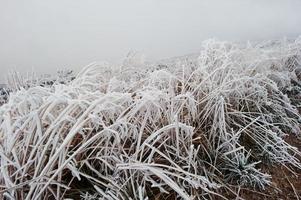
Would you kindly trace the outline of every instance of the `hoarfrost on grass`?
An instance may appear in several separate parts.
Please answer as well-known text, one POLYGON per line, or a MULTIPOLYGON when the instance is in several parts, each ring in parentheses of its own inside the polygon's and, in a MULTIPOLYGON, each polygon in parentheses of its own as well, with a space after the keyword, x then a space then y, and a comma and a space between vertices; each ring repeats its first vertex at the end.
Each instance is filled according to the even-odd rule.
MULTIPOLYGON (((283 139, 286 134, 300 134, 299 98, 301 93, 300 86, 300 75, 301 37, 294 41, 270 42, 246 45, 210 40, 204 42, 199 55, 168 60, 153 64, 144 64, 143 59, 137 59, 134 53, 129 54, 122 67, 114 67, 107 63, 98 64, 94 63, 84 68, 76 77, 43 85, 40 80, 25 80, 17 74, 12 74, 10 80, 11 93, 0 108, 0 157, 1 165, 0 172, 1 193, 2 197, 22 199, 73 198, 75 194, 84 199, 149 199, 163 195, 175 195, 182 199, 200 199, 218 196, 222 198, 219 188, 229 189, 228 184, 263 189, 270 184, 270 176, 260 171, 260 163, 288 165, 301 169, 301 164, 297 157, 301 153, 283 139)), ((61 72, 58 81, 70 76, 69 72, 61 72)))

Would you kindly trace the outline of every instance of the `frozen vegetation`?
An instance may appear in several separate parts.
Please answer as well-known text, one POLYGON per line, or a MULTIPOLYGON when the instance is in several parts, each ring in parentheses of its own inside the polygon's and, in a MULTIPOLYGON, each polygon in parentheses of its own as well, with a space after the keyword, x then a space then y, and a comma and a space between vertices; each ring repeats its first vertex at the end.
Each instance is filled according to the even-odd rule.
POLYGON ((9 82, 10 90, 9 99, 0 108, 0 197, 8 199, 54 199, 70 198, 120 200, 132 200, 160 199, 171 197, 182 199, 196 199, 225 198, 222 191, 228 191, 239 194, 234 188, 247 187, 257 190, 265 190, 271 183, 271 176, 262 171, 261 165, 281 165, 301 170, 300 152, 284 140, 284 136, 288 134, 299 135, 301 119, 298 111, 301 95, 301 37, 293 41, 271 41, 253 44, 240 44, 211 40, 203 41, 200 54, 167 60, 154 64, 144 64, 132 54, 127 57, 122 66, 115 67, 107 63, 93 64, 86 67, 74 78, 70 78, 66 81, 53 81, 47 85, 36 81, 23 81, 14 74, 9 82))

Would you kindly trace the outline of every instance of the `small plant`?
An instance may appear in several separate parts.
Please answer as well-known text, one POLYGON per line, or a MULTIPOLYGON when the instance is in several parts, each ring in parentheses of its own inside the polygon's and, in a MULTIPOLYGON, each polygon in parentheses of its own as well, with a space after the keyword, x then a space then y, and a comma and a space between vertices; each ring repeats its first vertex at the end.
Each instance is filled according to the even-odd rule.
POLYGON ((264 189, 266 186, 270 185, 271 181, 270 183, 271 176, 267 174, 263 173, 258 169, 256 169, 256 165, 260 163, 259 161, 257 162, 251 162, 250 159, 251 153, 249 152, 245 153, 244 151, 240 151, 238 152, 232 153, 232 157, 226 156, 225 161, 225 167, 222 169, 226 172, 225 177, 228 182, 236 184, 242 186, 250 186, 254 188, 264 189))

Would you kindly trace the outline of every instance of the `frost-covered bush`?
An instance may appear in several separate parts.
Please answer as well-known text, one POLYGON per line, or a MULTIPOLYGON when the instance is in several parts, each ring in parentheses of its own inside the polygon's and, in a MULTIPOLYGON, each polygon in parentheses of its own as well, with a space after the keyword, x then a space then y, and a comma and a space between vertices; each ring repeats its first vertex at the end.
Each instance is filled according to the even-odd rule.
POLYGON ((301 163, 297 158, 301 153, 283 139, 286 134, 300 134, 300 115, 291 98, 298 98, 292 88, 299 86, 298 72, 301 52, 301 37, 294 41, 272 42, 246 45, 210 40, 204 42, 200 54, 167 60, 154 64, 147 64, 141 59, 136 58, 136 54, 130 54, 121 67, 112 66, 108 63, 92 64, 83 69, 74 79, 62 84, 56 82, 46 87, 35 85, 28 88, 22 87, 12 92, 8 102, 0 108, 0 160, 1 164, 0 183, 3 190, 2 197, 14 199, 80 198, 87 199, 161 199, 171 197, 182 199, 202 199, 214 196, 222 197, 219 188, 228 188, 228 184, 263 189, 270 184, 270 176, 261 172, 259 163, 289 165, 301 169, 301 163))

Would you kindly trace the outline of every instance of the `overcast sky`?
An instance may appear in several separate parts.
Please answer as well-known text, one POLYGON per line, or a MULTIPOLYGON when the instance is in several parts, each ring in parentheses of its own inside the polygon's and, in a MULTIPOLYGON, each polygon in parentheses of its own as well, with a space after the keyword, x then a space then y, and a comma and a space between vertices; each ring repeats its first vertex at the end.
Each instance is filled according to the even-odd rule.
POLYGON ((104 60, 119 64, 130 50, 143 52, 148 60, 154 60, 198 52, 202 40, 214 37, 224 40, 252 40, 271 39, 287 37, 294 37, 301 34, 301 0, 295 0, 106 0, 0 0, 0 68, 2 77, 10 68, 14 68, 22 72, 34 70, 40 73, 52 73, 61 67, 77 69, 94 61, 100 61, 104 60))

